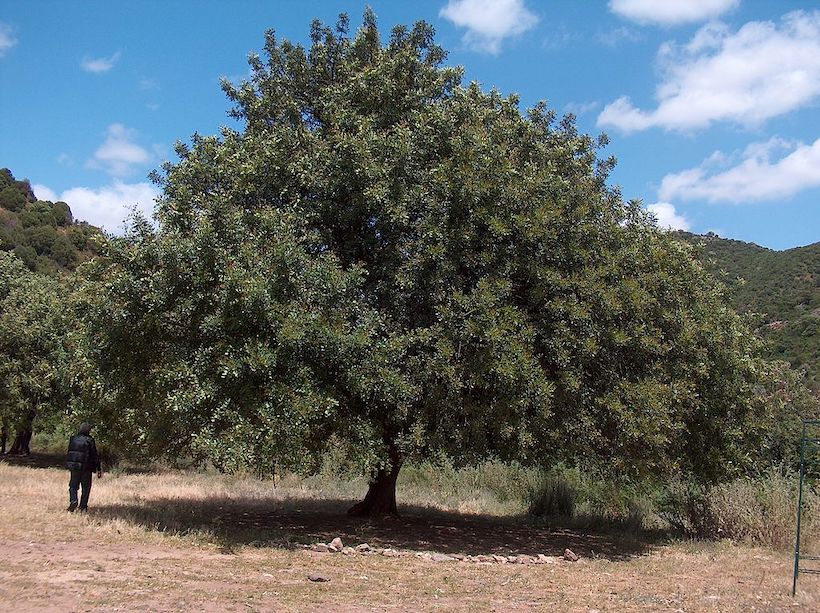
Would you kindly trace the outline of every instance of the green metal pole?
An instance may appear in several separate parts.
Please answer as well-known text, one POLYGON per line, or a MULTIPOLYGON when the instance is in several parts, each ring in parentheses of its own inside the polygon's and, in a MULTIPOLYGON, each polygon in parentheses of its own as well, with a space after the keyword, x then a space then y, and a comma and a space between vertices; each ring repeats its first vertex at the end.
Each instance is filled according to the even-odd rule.
POLYGON ((796 596, 796 588, 799 571, 801 535, 801 523, 802 495, 804 475, 805 470, 804 453, 806 438, 806 423, 803 422, 801 438, 800 451, 799 493, 798 494, 797 517, 795 556, 792 596, 796 596))

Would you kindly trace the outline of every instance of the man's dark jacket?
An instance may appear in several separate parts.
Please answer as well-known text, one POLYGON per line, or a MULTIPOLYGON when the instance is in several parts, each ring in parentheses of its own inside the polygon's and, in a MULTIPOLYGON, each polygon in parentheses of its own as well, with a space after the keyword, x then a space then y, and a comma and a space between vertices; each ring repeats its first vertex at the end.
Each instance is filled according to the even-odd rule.
POLYGON ((99 457, 94 439, 90 435, 84 434, 77 434, 70 439, 67 457, 66 466, 69 470, 100 471, 101 466, 99 457))

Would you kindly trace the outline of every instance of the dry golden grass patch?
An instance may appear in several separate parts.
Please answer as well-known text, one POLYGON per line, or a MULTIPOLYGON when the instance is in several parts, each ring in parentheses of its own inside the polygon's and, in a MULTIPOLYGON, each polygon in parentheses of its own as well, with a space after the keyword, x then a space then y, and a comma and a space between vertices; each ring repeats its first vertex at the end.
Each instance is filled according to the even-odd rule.
POLYGON ((347 518, 342 511, 351 502, 340 488, 324 495, 294 479, 278 486, 248 478, 171 471, 109 475, 95 481, 88 515, 66 514, 67 472, 59 469, 0 465, 0 533, 4 562, 0 568, 0 610, 289 611, 328 609, 335 611, 395 610, 406 611, 534 611, 538 610, 607 611, 813 611, 820 600, 818 577, 802 576, 797 599, 790 598, 791 558, 787 553, 723 543, 657 543, 544 528, 513 517, 501 518, 410 507, 403 520, 370 522, 347 518), (422 551, 476 554, 560 554, 567 545, 582 555, 581 561, 534 565, 431 562, 415 555, 422 551), (325 540, 337 534, 350 546, 366 540, 374 547, 390 547, 405 552, 403 556, 320 554, 299 545, 325 540), (331 580, 326 583, 311 583, 308 574, 321 572, 331 580))

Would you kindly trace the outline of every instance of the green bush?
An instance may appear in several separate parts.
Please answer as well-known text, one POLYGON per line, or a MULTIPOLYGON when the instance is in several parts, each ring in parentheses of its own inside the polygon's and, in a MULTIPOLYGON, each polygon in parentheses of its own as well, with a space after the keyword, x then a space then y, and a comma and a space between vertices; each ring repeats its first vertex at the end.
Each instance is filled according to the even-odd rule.
POLYGON ((0 227, 0 251, 9 251, 13 250, 17 243, 17 240, 14 232, 10 228, 0 227))
POLYGON ((26 199, 24 194, 18 189, 14 185, 3 188, 0 192, 0 207, 4 208, 13 212, 18 212, 24 210, 26 203, 26 199))
POLYGON ((534 489, 529 492, 528 499, 528 514, 537 517, 571 517, 575 516, 576 496, 576 491, 568 481, 560 476, 545 475, 534 489))
POLYGON ((35 250, 38 255, 50 255, 57 239, 57 234, 54 228, 50 226, 36 226, 26 228, 24 231, 25 242, 35 250))
MULTIPOLYGON (((762 475, 752 478, 743 478, 709 487, 679 482, 670 484, 665 488, 659 509, 662 517, 674 528, 692 537, 714 539, 726 538, 736 541, 782 549, 793 548, 795 539, 798 478, 795 473, 772 470, 762 475)), ((820 494, 810 483, 804 486, 804 535, 809 546, 820 547, 820 494)))
POLYGON ((51 211, 57 225, 62 226, 70 226, 73 222, 73 215, 68 204, 62 201, 58 201, 52 204, 51 211))
POLYGON ((34 248, 28 245, 22 245, 18 244, 14 249, 14 254, 23 261, 23 262, 29 270, 36 270, 37 266, 37 253, 34 248))
POLYGON ((20 222, 24 228, 44 226, 57 227, 57 221, 52 210, 52 203, 45 201, 39 201, 28 206, 24 211, 20 213, 19 218, 20 222))
POLYGON ((52 259, 63 268, 73 268, 77 265, 79 258, 76 250, 70 240, 65 235, 61 234, 56 237, 51 253, 52 259))

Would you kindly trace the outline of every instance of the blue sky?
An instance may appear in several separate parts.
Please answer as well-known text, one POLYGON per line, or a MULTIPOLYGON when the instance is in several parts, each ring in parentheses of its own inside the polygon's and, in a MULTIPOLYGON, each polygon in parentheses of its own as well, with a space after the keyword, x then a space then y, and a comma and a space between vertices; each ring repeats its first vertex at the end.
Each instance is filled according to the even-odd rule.
POLYGON ((448 64, 465 66, 467 79, 520 96, 525 108, 543 99, 559 113, 574 112, 582 132, 610 134, 611 143, 604 152, 620 160, 611 180, 620 186, 624 197, 641 199, 665 225, 754 242, 778 250, 820 241, 820 5, 816 1, 762 0, 529 0, 299 1, 293 0, 181 1, 38 1, 0 0, 0 165, 32 183, 39 198, 67 200, 77 216, 116 232, 131 205, 150 211, 156 190, 145 177, 165 159, 173 159, 174 141, 187 141, 194 132, 211 135, 230 122, 218 78, 240 79, 247 74, 247 53, 261 48, 267 27, 292 41, 308 43, 309 25, 314 16, 333 24, 339 12, 347 12, 357 28, 366 3, 373 7, 385 35, 395 25, 425 20, 436 26, 438 42, 449 51, 448 64))

